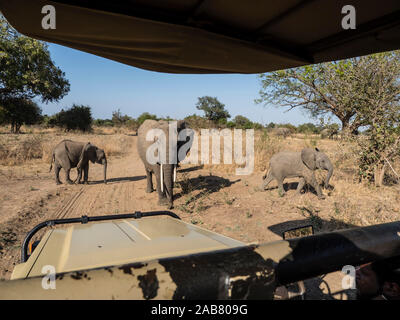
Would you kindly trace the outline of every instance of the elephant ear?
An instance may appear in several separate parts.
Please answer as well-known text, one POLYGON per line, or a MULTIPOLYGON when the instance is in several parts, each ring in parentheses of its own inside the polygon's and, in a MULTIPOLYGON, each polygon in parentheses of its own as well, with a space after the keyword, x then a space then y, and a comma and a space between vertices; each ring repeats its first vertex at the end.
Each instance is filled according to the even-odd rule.
POLYGON ((301 158, 304 164, 311 170, 316 170, 316 152, 314 149, 310 148, 306 148, 301 151, 301 158))
POLYGON ((83 164, 85 164, 89 161, 88 156, 88 149, 89 149, 91 145, 89 141, 82 149, 77 166, 78 169, 81 169, 83 164))

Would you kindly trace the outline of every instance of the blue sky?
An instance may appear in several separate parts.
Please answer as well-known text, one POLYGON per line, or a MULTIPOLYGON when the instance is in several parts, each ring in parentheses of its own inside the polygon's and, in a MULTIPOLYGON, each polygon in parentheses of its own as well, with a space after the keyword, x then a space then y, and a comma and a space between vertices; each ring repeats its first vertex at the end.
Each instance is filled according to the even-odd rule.
POLYGON ((120 109, 121 113, 136 117, 142 113, 147 112, 162 116, 168 116, 181 119, 188 115, 195 113, 199 115, 203 115, 202 111, 196 109, 195 105, 199 96, 212 96, 224 103, 232 118, 239 114, 247 117, 251 120, 262 123, 274 122, 279 123, 291 123, 296 125, 306 122, 318 123, 299 110, 293 110, 285 113, 283 108, 265 107, 254 103, 260 89, 260 84, 257 75, 242 75, 238 74, 226 75, 181 75, 152 72, 128 66, 106 59, 54 44, 49 44, 49 50, 54 63, 65 72, 66 78, 70 81, 71 89, 67 96, 57 103, 41 104, 44 114, 51 115, 63 109, 71 107, 73 103, 91 106, 93 118, 111 118, 112 111, 120 109))

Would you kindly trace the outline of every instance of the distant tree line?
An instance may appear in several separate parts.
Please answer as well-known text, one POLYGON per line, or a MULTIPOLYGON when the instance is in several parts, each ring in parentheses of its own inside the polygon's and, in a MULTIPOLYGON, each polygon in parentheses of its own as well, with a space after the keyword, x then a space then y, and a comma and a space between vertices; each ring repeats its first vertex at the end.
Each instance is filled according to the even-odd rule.
MULTIPOLYGON (((93 119, 90 106, 78 105, 74 104, 71 108, 66 108, 53 115, 42 115, 42 110, 37 104, 30 100, 23 100, 17 99, 8 103, 12 104, 5 109, 0 105, 0 124, 10 124, 13 132, 19 132, 22 124, 32 125, 36 124, 44 127, 51 128, 57 127, 66 131, 77 130, 85 132, 91 131, 93 126, 102 127, 124 127, 134 131, 147 119, 172 121, 177 120, 168 116, 162 117, 146 112, 143 113, 136 118, 122 114, 120 110, 112 112, 112 119, 93 119)), ((288 128, 291 133, 318 134, 324 129, 334 127, 336 131, 340 127, 336 124, 330 125, 318 125, 311 123, 307 123, 296 126, 290 123, 280 124, 271 122, 265 125, 252 121, 244 116, 238 115, 229 122, 225 117, 211 120, 205 116, 193 114, 183 118, 192 129, 211 128, 261 129, 288 128)))

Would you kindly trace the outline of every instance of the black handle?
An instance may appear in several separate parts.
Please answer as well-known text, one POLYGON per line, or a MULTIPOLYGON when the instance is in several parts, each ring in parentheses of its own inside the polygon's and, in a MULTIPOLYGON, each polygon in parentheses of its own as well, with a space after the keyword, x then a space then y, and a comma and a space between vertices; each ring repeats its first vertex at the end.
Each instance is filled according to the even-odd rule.
POLYGON ((37 225, 32 229, 28 232, 23 242, 21 252, 21 262, 24 263, 28 258, 28 249, 29 243, 33 236, 42 228, 57 225, 63 224, 80 223, 85 224, 92 221, 100 221, 111 220, 124 219, 131 218, 136 219, 147 216, 168 215, 174 218, 181 219, 175 213, 168 211, 155 211, 151 212, 137 212, 129 214, 110 215, 100 216, 95 216, 91 217, 84 215, 79 218, 74 218, 60 219, 48 220, 37 225))

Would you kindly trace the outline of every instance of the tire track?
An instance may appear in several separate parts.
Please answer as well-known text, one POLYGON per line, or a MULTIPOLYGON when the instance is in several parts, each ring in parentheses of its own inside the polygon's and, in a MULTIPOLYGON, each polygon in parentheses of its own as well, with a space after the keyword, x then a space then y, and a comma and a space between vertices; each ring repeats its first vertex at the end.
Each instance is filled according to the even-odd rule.
MULTIPOLYGON (((90 185, 82 185, 80 189, 54 214, 56 219, 78 217, 85 215, 92 216, 116 214, 133 212, 141 209, 149 205, 146 200, 136 194, 139 185, 143 185, 146 180, 129 180, 128 178, 143 175, 144 171, 135 147, 136 142, 133 138, 132 147, 132 151, 121 158, 112 159, 109 163, 108 169, 108 176, 111 181, 107 184, 98 183, 90 185)), ((94 166, 91 170, 91 177, 92 181, 100 181, 102 178, 102 166, 94 166)))
POLYGON ((97 200, 99 196, 99 192, 96 191, 99 189, 99 186, 92 186, 88 185, 90 186, 86 186, 84 196, 78 197, 80 198, 76 201, 74 206, 69 210, 68 216, 71 217, 79 217, 83 215, 91 216, 92 215, 98 215, 93 208, 93 207, 97 200))
POLYGON ((79 191, 71 197, 67 204, 61 207, 55 214, 55 218, 57 219, 61 219, 65 217, 74 205, 79 198, 81 197, 85 190, 82 186, 79 191))

